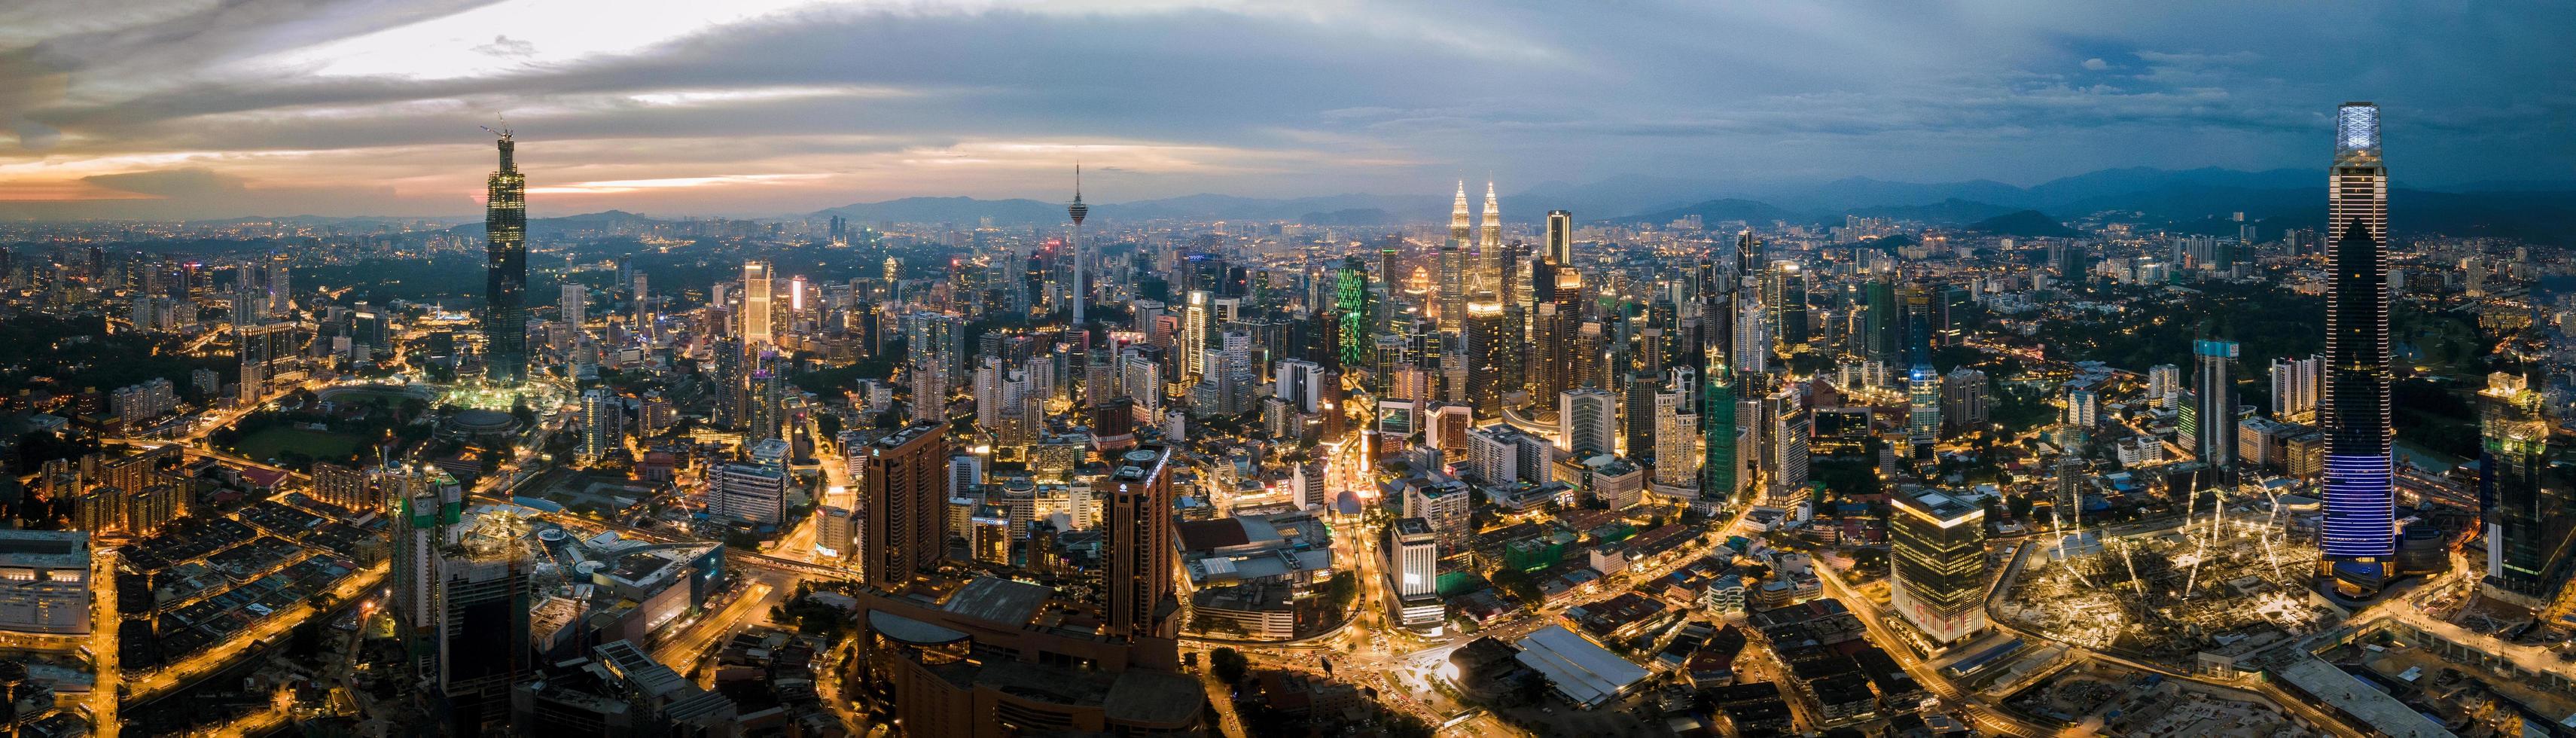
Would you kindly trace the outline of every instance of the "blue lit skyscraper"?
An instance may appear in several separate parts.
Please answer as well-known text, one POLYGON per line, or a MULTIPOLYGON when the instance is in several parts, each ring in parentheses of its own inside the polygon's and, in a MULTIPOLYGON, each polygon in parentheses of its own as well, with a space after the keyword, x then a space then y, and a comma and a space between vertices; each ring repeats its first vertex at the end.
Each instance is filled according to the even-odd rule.
POLYGON ((2375 563, 2395 553, 2394 508, 2390 446, 2393 437, 2388 411, 2390 385, 2386 221, 2387 178, 2381 157, 2377 107, 2369 103, 2346 103, 2339 112, 2329 194, 2331 246, 2328 250, 2331 277, 2327 300, 2326 372, 2321 418, 2329 433, 2326 457, 2322 554, 2330 561, 2375 563))

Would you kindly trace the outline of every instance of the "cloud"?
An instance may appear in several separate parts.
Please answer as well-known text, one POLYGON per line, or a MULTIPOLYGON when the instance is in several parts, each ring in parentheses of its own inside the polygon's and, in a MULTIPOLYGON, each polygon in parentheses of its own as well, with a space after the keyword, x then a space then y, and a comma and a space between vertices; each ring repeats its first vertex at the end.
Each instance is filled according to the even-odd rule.
POLYGON ((511 58, 524 58, 536 56, 536 46, 528 41, 512 39, 505 35, 496 35, 491 43, 471 47, 471 51, 489 56, 511 58))
POLYGON ((2571 43, 2541 29, 2576 24, 2576 12, 2560 6, 2429 8, 2395 1, 2350 3, 2331 18, 2293 8, 2215 4, 2140 10, 2026 2, 1911 6, 1619 4, 1572 16, 1542 6, 1343 2, 866 2, 643 0, 617 6, 523 0, 233 0, 195 5, 124 0, 37 0, 0 9, 0 137, 0 200, 141 196, 124 207, 259 207, 263 199, 324 187, 355 212, 469 211, 493 156, 477 126, 508 116, 540 208, 624 207, 666 213, 777 213, 915 193, 1053 197, 1074 157, 1103 174, 1093 199, 1108 201, 1207 192, 1284 196, 1332 192, 1440 191, 1457 172, 1492 172, 1505 183, 1629 176, 1744 179, 1835 178, 2040 180, 2107 166, 2312 166, 2335 102, 2366 97, 2387 106, 2391 156, 2415 182, 2511 178, 2537 162, 2576 162, 2576 83, 2559 67, 2571 43))

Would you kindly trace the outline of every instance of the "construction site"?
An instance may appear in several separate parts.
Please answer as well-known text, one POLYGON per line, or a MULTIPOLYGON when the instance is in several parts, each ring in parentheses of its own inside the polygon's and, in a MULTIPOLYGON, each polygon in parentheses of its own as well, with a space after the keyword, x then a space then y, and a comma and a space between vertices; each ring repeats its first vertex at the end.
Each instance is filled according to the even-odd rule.
POLYGON ((2242 651, 2314 632, 2328 612, 2311 603, 2307 587, 2318 554, 2312 543, 2292 539, 2276 504, 2259 500, 2229 509, 2212 509, 2177 527, 2141 531, 2087 530, 2038 538, 2021 553, 2025 563, 2009 574, 1991 610, 1996 621, 2061 642, 2117 653, 2183 670, 2193 669, 2196 654, 2212 651, 2242 651))

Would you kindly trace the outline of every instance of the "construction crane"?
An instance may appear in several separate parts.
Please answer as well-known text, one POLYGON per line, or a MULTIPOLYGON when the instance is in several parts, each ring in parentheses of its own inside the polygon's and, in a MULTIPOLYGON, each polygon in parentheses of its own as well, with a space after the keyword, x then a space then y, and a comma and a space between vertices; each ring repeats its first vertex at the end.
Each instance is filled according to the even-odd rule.
POLYGON ((500 122, 502 127, 497 129, 491 126, 479 126, 480 129, 493 134, 504 140, 510 140, 513 136, 513 131, 507 127, 505 116, 500 122))

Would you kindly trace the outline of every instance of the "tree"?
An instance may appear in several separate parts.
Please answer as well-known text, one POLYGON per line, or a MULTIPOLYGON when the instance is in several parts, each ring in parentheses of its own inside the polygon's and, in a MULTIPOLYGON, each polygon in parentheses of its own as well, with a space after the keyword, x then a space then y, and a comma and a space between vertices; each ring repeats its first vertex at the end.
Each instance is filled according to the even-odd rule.
POLYGON ((1230 687, 1241 683, 1248 674, 1248 661, 1238 650, 1228 647, 1220 647, 1210 651, 1210 664, 1211 674, 1230 687))
POLYGON ((1358 584, 1356 576, 1337 576, 1327 583, 1325 593, 1326 601, 1331 609, 1336 612, 1348 610, 1358 593, 1358 584))

